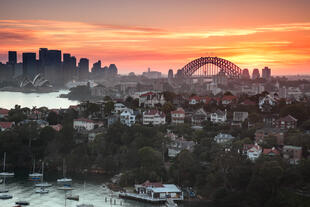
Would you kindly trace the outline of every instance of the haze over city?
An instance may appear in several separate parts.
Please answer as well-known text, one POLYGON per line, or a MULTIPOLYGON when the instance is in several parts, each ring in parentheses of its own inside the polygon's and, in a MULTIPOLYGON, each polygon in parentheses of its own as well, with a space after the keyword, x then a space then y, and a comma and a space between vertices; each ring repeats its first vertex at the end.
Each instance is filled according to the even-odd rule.
POLYGON ((38 48, 60 49, 65 53, 71 53, 78 58, 85 57, 90 58, 90 65, 100 59, 105 65, 116 63, 120 73, 126 74, 130 72, 141 73, 149 67, 166 74, 169 68, 177 70, 198 57, 213 56, 221 57, 233 62, 241 68, 248 68, 251 72, 253 68, 271 67, 274 75, 301 74, 309 74, 310 52, 310 15, 308 11, 310 7, 310 2, 306 0, 285 1, 245 1, 241 0, 229 1, 220 0, 198 1, 173 0, 169 1, 144 1, 140 0, 126 1, 65 1, 36 1, 32 0, 24 1, 13 0, 1 2, 2 8, 0 14, 0 61, 7 62, 7 50, 17 51, 19 62, 22 52, 38 52, 38 48))

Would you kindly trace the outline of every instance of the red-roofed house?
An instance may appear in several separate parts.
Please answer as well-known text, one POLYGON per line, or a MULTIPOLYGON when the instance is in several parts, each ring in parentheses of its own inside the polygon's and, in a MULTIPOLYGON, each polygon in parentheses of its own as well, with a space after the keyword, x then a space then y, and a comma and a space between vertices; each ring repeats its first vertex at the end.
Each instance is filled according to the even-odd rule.
POLYGON ((221 102, 223 105, 229 105, 237 102, 237 97, 236 96, 228 95, 227 96, 223 96, 221 102))
POLYGON ((177 110, 173 111, 171 111, 171 123, 174 124, 183 124, 184 122, 185 116, 185 112, 183 108, 177 108, 177 110))
POLYGON ((250 160, 254 161, 260 156, 262 152, 262 148, 257 144, 255 144, 255 145, 251 147, 251 148, 247 150, 247 156, 250 160))
POLYGON ((60 124, 56 124, 58 125, 50 125, 50 127, 51 127, 56 131, 60 131, 62 129, 62 125, 60 124))
POLYGON ((0 109, 0 118, 4 118, 8 116, 9 110, 1 108, 0 109))
POLYGON ((143 113, 143 125, 150 125, 148 124, 157 125, 161 125, 166 123, 166 117, 165 113, 162 112, 155 109, 151 109, 153 110, 148 110, 144 112, 143 113))
POLYGON ((276 149, 274 147, 272 148, 265 148, 263 151, 263 155, 270 156, 275 156, 280 155, 280 152, 276 149))
POLYGON ((289 129, 294 128, 292 129, 296 128, 297 124, 297 121, 299 121, 290 115, 285 116, 287 117, 282 117, 276 120, 273 125, 274 125, 274 127, 281 129, 289 129))
POLYGON ((190 105, 194 105, 200 103, 201 102, 201 98, 198 96, 193 96, 189 98, 189 103, 190 105))
POLYGON ((14 122, 0 122, 0 131, 2 131, 10 129, 14 126, 14 122))

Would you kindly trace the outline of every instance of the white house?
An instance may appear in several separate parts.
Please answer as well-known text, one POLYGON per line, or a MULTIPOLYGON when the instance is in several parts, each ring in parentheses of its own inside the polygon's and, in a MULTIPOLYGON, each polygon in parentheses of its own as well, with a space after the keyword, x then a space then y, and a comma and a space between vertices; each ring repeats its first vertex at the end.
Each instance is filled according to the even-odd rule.
POLYGON ((95 126, 95 122, 91 120, 84 118, 80 118, 78 119, 74 119, 73 124, 74 129, 80 130, 83 129, 90 131, 88 130, 93 130, 95 126))
POLYGON ((115 103, 114 106, 114 113, 121 113, 122 112, 127 108, 124 104, 120 103, 115 103))
POLYGON ((146 92, 148 93, 141 94, 139 97, 139 106, 143 105, 145 107, 153 107, 158 104, 159 104, 163 105, 165 102, 164 95, 162 93, 146 92))
POLYGON ((132 109, 128 109, 128 108, 124 110, 120 115, 120 121, 121 123, 130 127, 134 125, 135 123, 135 116, 132 109))
POLYGON ((266 96, 259 99, 259 109, 262 111, 270 111, 272 107, 276 105, 277 101, 270 95, 266 95, 266 96))
POLYGON ((255 145, 251 147, 251 148, 247 150, 247 156, 250 160, 254 161, 260 156, 262 152, 262 148, 257 144, 255 144, 255 145))
POLYGON ((217 111, 210 114, 210 121, 214 123, 224 123, 227 119, 227 111, 225 110, 224 112, 220 110, 217 110, 217 111))
POLYGON ((171 111, 171 123, 174 124, 183 124, 184 122, 185 116, 185 112, 183 108, 177 108, 177 110, 173 111, 171 111))
POLYGON ((156 199, 165 200, 168 198, 170 198, 173 200, 182 200, 184 199, 182 191, 176 186, 177 185, 172 184, 152 183, 152 182, 147 181, 142 184, 136 184, 135 186, 135 190, 139 195, 143 195, 143 197, 147 197, 152 199, 156 199))
POLYGON ((183 138, 184 137, 178 137, 180 138, 176 138, 172 140, 168 147, 168 156, 172 158, 172 157, 176 157, 182 150, 187 150, 191 152, 193 152, 195 144, 195 142, 193 141, 188 141, 183 138))
POLYGON ((144 112, 143 113, 143 125, 150 125, 148 124, 157 125, 161 125, 166 123, 166 117, 165 113, 162 112, 155 109, 151 109, 153 110, 148 110, 144 112))
POLYGON ((234 136, 233 138, 233 136, 229 134, 220 133, 214 137, 214 141, 216 141, 218 143, 223 143, 228 142, 235 138, 234 136))

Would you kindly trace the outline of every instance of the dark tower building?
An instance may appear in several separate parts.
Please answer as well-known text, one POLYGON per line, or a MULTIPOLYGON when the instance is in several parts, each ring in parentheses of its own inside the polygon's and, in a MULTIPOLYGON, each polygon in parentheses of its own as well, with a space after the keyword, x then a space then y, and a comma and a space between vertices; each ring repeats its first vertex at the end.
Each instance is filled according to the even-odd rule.
POLYGON ((73 80, 73 79, 75 75, 76 65, 76 61, 75 57, 74 57, 67 53, 64 53, 63 56, 63 68, 64 80, 65 82, 69 82, 69 81, 73 80))
POLYGON ((254 69, 252 74, 252 78, 253 80, 258 79, 260 78, 260 74, 259 69, 254 69))
POLYGON ((17 63, 17 52, 15 51, 9 51, 8 54, 8 63, 12 65, 18 64, 17 63))
POLYGON ((242 79, 246 79, 246 80, 250 79, 250 77, 249 70, 247 69, 243 69, 242 74, 242 79))
POLYGON ((262 69, 262 78, 266 80, 270 80, 271 76, 271 69, 267 67, 266 67, 262 69))
POLYGON ((171 68, 168 72, 168 79, 173 79, 173 70, 171 68))
POLYGON ((64 80, 63 75, 62 65, 61 60, 61 51, 59 50, 47 50, 45 62, 45 78, 50 81, 53 85, 62 85, 64 80))
POLYGON ((38 72, 37 69, 36 53, 24 53, 22 54, 23 62, 23 76, 28 78, 33 79, 38 72))
POLYGON ((98 62, 94 63, 91 71, 93 74, 99 74, 101 71, 101 61, 99 60, 98 62))
POLYGON ((89 72, 89 60, 86 58, 81 58, 78 65, 79 69, 78 73, 79 75, 79 79, 82 80, 88 80, 89 72))
POLYGON ((117 75, 118 71, 118 70, 115 64, 110 64, 109 67, 109 71, 108 69, 109 73, 109 76, 113 76, 117 75))

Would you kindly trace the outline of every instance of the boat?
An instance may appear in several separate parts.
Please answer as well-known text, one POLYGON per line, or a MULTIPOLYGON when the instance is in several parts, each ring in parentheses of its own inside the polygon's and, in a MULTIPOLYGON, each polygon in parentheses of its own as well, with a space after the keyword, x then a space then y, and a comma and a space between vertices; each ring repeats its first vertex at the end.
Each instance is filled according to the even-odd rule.
POLYGON ((79 201, 79 195, 68 195, 67 194, 66 199, 71 200, 79 201))
POLYGON ((43 194, 47 194, 49 191, 49 190, 42 187, 43 188, 39 188, 35 190, 35 193, 43 194))
POLYGON ((70 178, 66 178, 66 164, 64 159, 63 161, 63 178, 57 179, 57 183, 60 184, 61 184, 65 185, 70 186, 72 182, 72 179, 70 178))
MULTIPOLYGON (((87 204, 83 203, 85 204, 78 204, 77 207, 94 207, 94 205, 92 204, 87 204)), ((86 184, 84 181, 84 187, 83 191, 85 194, 85 188, 86 184)))
MULTIPOLYGON (((44 176, 43 177, 44 173, 44 162, 42 162, 42 172, 41 183, 35 184, 35 187, 40 187, 38 188, 44 189, 48 187, 50 187, 53 185, 46 182, 43 182, 44 176)), ((48 191, 47 192, 48 194, 48 191)))
POLYGON ((36 181, 41 179, 43 176, 43 174, 41 173, 36 173, 35 170, 35 158, 34 160, 32 173, 29 174, 29 179, 32 180, 36 181))
POLYGON ((0 195, 0 199, 4 200, 11 199, 14 197, 12 195, 2 194, 4 195, 0 195))
POLYGON ((61 186, 63 187, 59 187, 58 190, 62 190, 67 191, 73 190, 73 188, 69 186, 61 186))
POLYGON ((31 204, 27 201, 19 201, 15 202, 16 205, 25 206, 31 204))
POLYGON ((178 205, 170 198, 169 197, 166 201, 165 206, 168 207, 177 207, 178 205))

